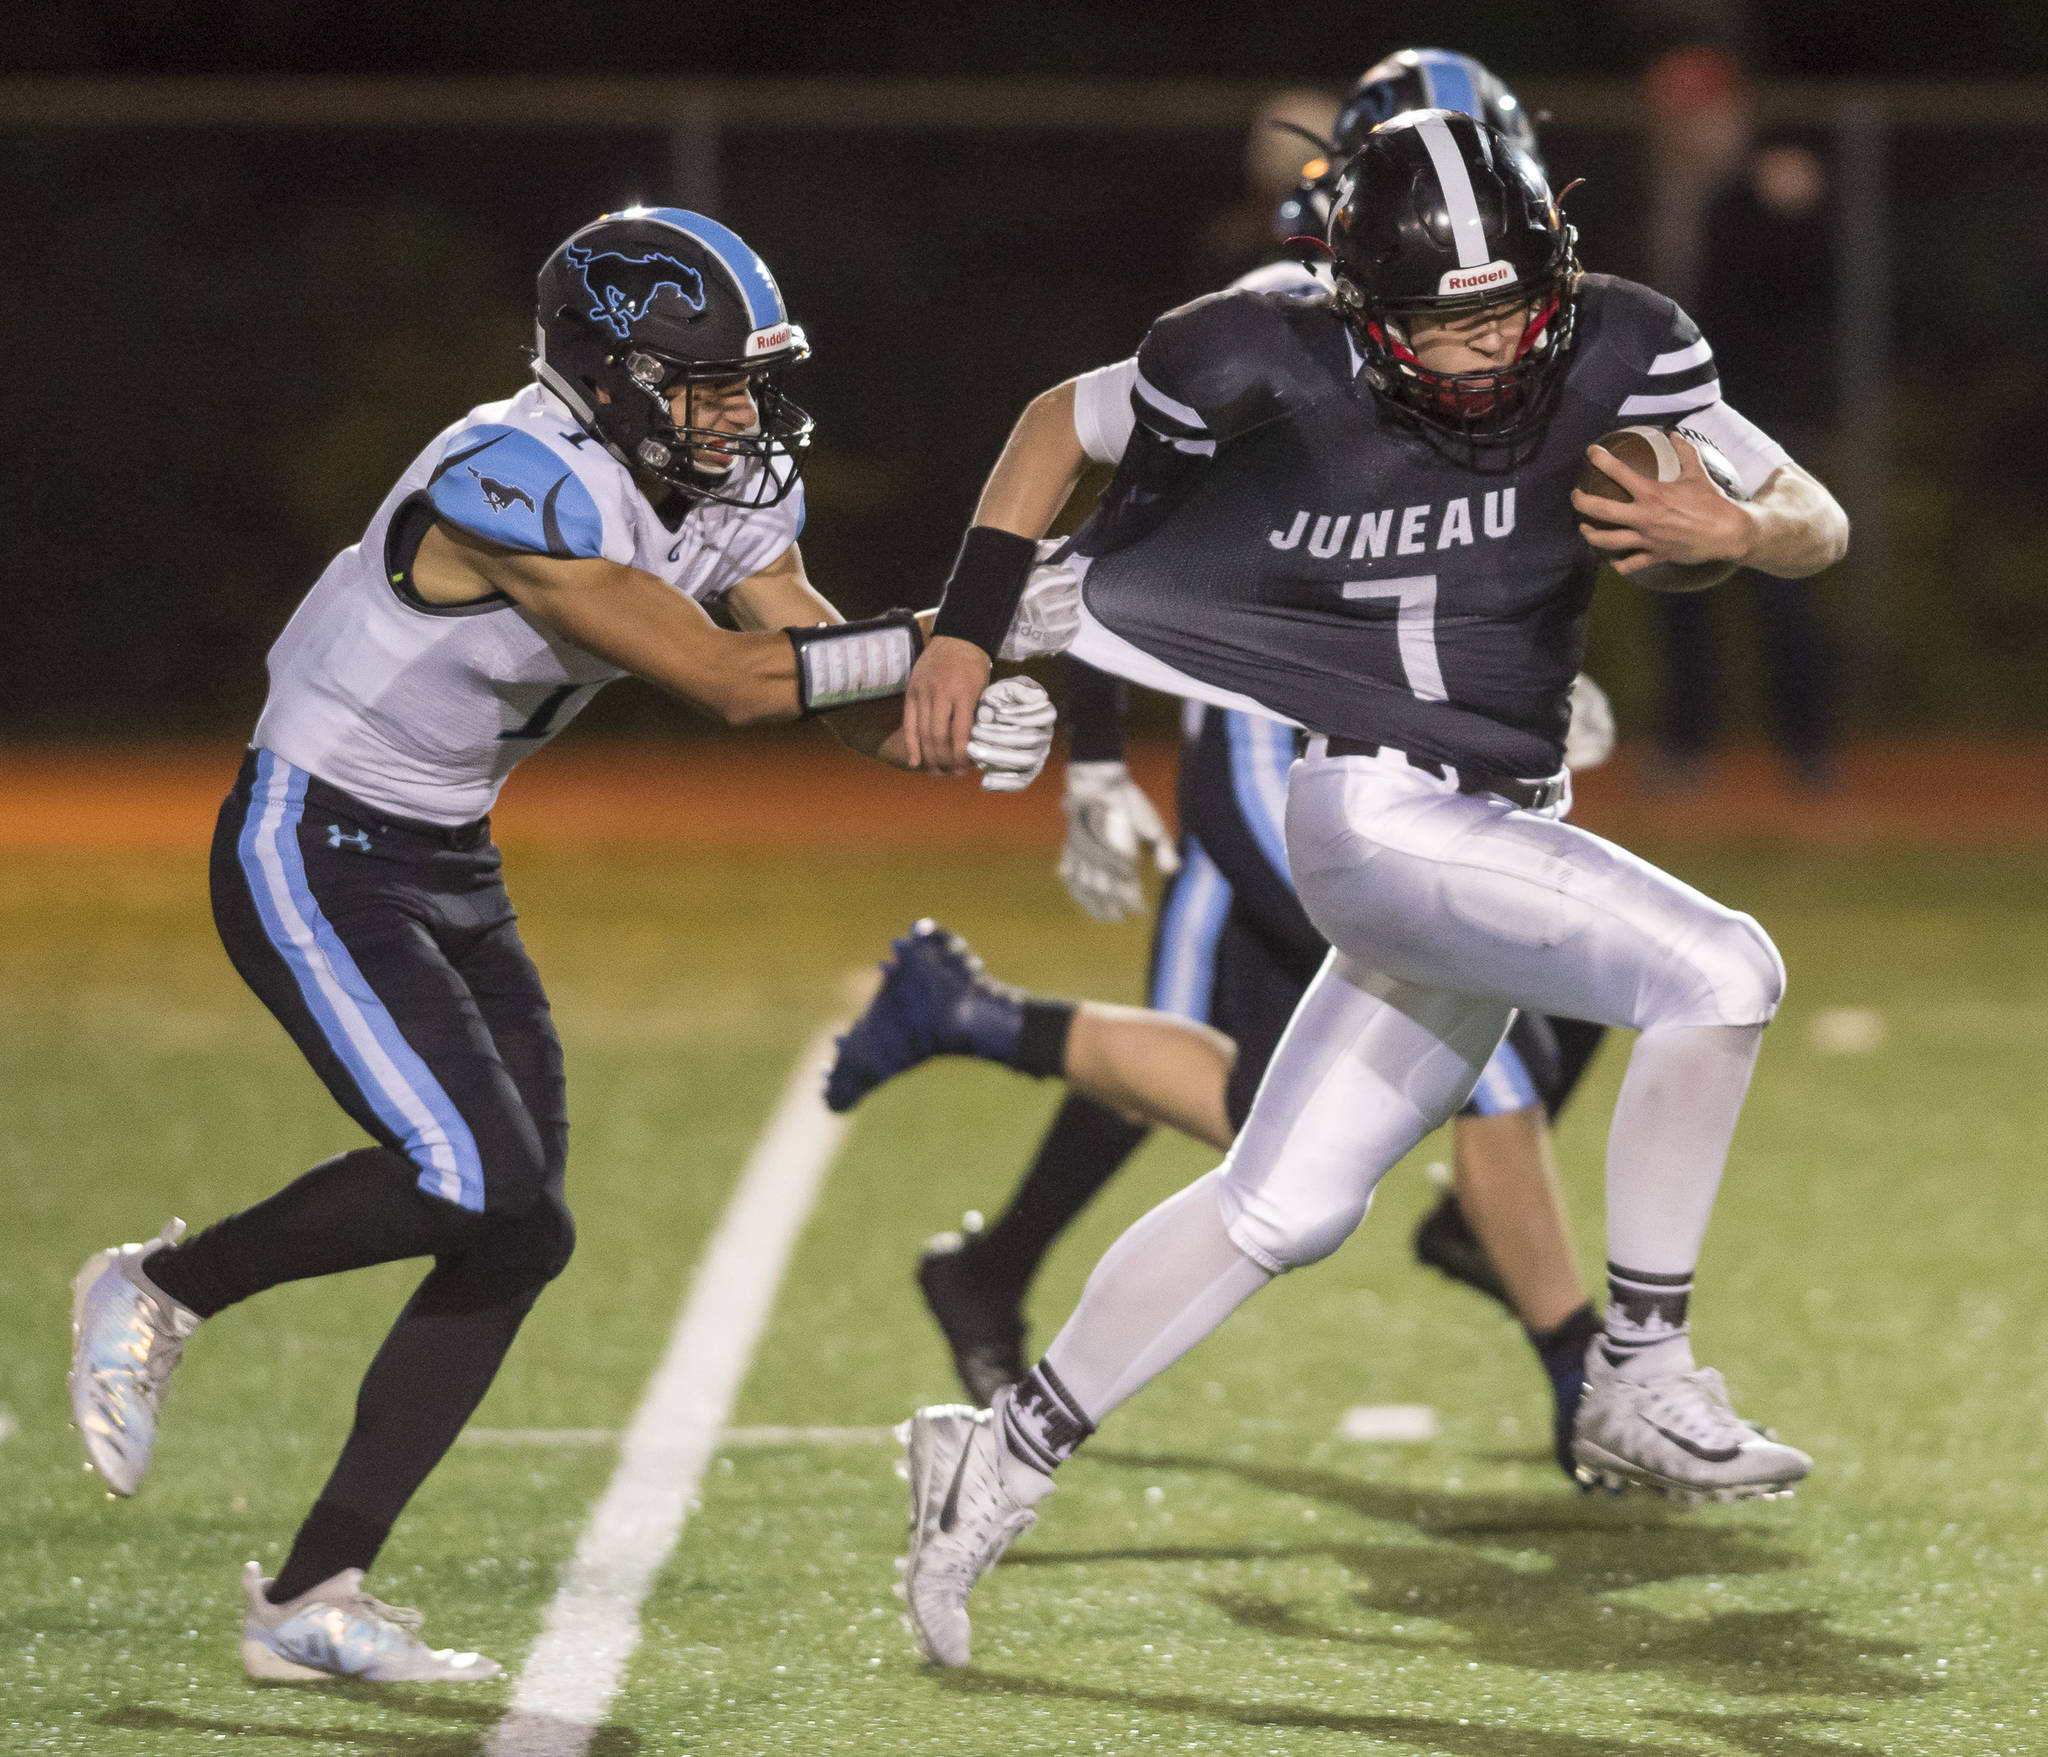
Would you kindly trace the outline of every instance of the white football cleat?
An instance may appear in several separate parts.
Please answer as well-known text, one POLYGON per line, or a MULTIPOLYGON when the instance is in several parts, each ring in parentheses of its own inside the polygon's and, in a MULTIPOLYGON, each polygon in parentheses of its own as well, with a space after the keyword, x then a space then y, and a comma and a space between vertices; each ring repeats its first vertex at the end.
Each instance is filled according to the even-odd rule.
POLYGON ((148 1254, 180 1238, 185 1223, 175 1218, 148 1244, 130 1243, 93 1253, 72 1281, 72 1361, 67 1377, 73 1420, 90 1463, 115 1495, 130 1496, 138 1491, 152 1458, 158 1418, 170 1375, 201 1318, 152 1284, 142 1266, 148 1254))
POLYGON ((247 1675, 264 1681, 302 1681, 349 1677, 372 1682, 484 1681, 500 1676, 500 1665, 478 1653, 429 1649, 415 1632, 424 1620, 420 1612, 386 1605, 362 1590, 362 1569, 346 1569, 282 1605, 272 1605, 265 1595, 270 1581, 262 1577, 257 1562, 248 1562, 242 1575, 249 1606, 240 1647, 247 1675))
POLYGON ((911 1484, 910 1550, 903 1566, 903 1586, 911 1629, 925 1655, 936 1664, 955 1668, 969 1663, 971 1628, 965 1605, 975 1583, 1016 1538, 1036 1524, 1037 1512, 1014 1496, 1004 1482, 991 1411, 957 1404, 922 1408, 896 1431, 905 1444, 905 1459, 899 1468, 911 1484))
POLYGON ((1588 1349, 1585 1391, 1577 1413, 1572 1449, 1581 1483, 1618 1490, 1632 1484, 1687 1501, 1788 1497, 1811 1469, 1812 1459, 1736 1415, 1720 1373, 1695 1367, 1687 1346, 1666 1344, 1653 1352, 1671 1359, 1647 1372, 1615 1367, 1597 1337, 1588 1349))

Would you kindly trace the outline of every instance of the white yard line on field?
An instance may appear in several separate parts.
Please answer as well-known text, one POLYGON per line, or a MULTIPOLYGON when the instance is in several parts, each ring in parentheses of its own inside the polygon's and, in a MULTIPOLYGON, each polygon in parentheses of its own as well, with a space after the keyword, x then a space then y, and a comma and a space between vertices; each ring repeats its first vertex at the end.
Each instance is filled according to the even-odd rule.
POLYGON ((848 1125, 822 1104, 820 1069, 833 1048, 829 1029, 805 1047, 705 1252, 667 1348, 620 1445, 620 1457, 605 1494, 591 1515, 518 1682, 511 1709, 485 1740, 486 1757, 582 1757, 621 1684, 640 1637, 640 1609, 662 1564, 672 1552, 771 1310, 785 1267, 848 1125))

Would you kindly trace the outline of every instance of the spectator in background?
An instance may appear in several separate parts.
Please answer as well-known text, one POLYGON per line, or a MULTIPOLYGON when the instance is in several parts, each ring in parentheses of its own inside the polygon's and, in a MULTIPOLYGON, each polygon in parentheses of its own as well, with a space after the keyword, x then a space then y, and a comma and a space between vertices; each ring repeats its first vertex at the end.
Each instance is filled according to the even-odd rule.
POLYGON ((1245 160, 1245 192, 1239 201, 1219 213, 1203 228, 1191 293, 1211 291, 1274 258, 1274 216, 1281 203, 1296 192, 1306 163, 1323 155, 1314 141, 1328 141, 1335 124, 1339 104, 1332 94, 1304 87, 1279 91, 1263 103, 1253 117, 1247 138, 1245 160))
MULTIPOLYGON (((1714 342, 1725 398, 1786 444, 1796 457, 1810 460, 1832 422, 1835 287, 1832 216, 1827 168, 1810 148, 1794 140, 1765 140, 1708 199, 1702 217, 1690 309, 1714 342)), ((1832 780, 1832 658, 1810 583, 1744 572, 1762 636, 1767 700, 1772 734, 1802 785, 1825 788, 1832 780)), ((1657 598, 1666 662, 1666 693, 1658 729, 1669 773, 1679 781, 1693 775, 1720 733, 1724 669, 1720 645, 1724 592, 1657 598)))

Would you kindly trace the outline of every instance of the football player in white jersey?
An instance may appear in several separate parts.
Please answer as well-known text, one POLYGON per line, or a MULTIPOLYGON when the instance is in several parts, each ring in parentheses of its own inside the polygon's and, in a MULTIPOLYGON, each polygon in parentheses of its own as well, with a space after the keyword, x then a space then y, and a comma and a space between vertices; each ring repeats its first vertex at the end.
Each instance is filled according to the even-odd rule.
MULTIPOLYGON (((358 542, 333 560, 270 653, 270 695, 213 842, 212 905, 230 959, 374 1144, 341 1155, 186 1241, 175 1219, 155 1241, 96 1252, 74 1280, 71 1404, 89 1461, 118 1495, 134 1494, 148 1469, 167 1380, 193 1330, 222 1309, 280 1283, 410 1257, 436 1260, 369 1367, 343 1453, 274 1581, 248 1563, 242 1653, 250 1675, 266 1679, 480 1680, 499 1670, 479 1654, 432 1648, 362 1584, 394 1521, 482 1399, 530 1306, 571 1255, 563 1065, 544 990, 516 929, 486 818, 505 776, 613 679, 632 672, 737 725, 825 713, 850 744, 904 765, 899 698, 925 630, 907 611, 847 624, 807 582, 796 542, 805 514, 799 462, 812 425, 782 383, 808 349, 764 263, 723 225, 681 209, 629 210, 584 227, 554 252, 540 273, 534 384, 446 429, 408 467, 358 542)), ((1050 744, 1052 709, 1036 685, 1014 678, 989 691, 972 761, 997 790, 1028 784, 1050 744)))

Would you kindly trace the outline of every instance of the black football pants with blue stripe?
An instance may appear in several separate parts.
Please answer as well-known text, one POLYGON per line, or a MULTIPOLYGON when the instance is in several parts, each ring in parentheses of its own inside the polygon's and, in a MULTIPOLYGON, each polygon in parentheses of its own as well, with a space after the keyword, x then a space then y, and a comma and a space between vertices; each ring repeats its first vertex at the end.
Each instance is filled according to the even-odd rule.
POLYGON ((376 1142, 318 1165, 277 1194, 148 1259, 148 1275, 204 1318, 277 1284, 410 1257, 434 1260, 367 1371, 348 1442, 272 1591, 279 1603, 347 1566, 367 1568, 404 1505, 451 1445, 492 1381, 529 1308, 569 1260, 575 1233, 563 1194, 567 1125, 562 1055, 539 976, 521 943, 486 820, 452 829, 389 818, 264 751, 252 751, 218 818, 210 878, 216 924, 233 966, 284 1027, 345 1112, 376 1142))

